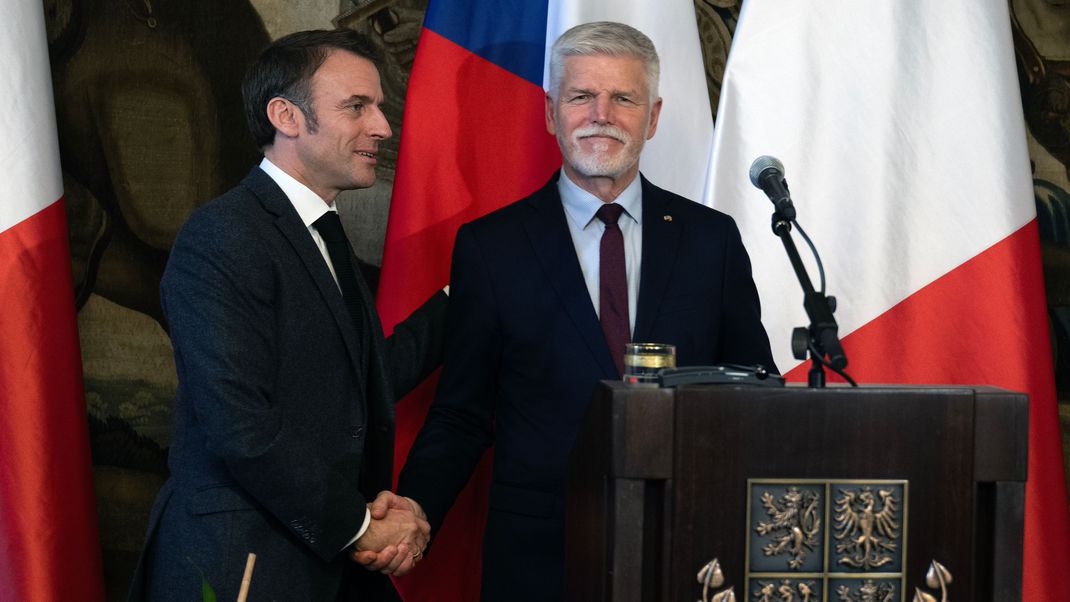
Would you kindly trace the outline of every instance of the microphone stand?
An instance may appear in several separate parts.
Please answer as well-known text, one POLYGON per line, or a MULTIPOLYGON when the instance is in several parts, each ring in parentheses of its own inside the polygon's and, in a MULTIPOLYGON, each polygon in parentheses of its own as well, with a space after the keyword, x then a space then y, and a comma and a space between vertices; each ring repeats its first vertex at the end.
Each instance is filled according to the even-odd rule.
POLYGON ((810 320, 809 328, 797 328, 793 331, 792 344, 795 359, 804 360, 809 350, 812 363, 808 376, 808 387, 813 388, 824 388, 826 383, 824 367, 827 366, 842 376, 854 386, 854 381, 842 371, 848 363, 837 335, 838 327, 834 318, 835 299, 815 290, 791 236, 791 225, 795 208, 789 203, 778 205, 772 216, 772 230, 781 240, 804 293, 804 307, 810 320))

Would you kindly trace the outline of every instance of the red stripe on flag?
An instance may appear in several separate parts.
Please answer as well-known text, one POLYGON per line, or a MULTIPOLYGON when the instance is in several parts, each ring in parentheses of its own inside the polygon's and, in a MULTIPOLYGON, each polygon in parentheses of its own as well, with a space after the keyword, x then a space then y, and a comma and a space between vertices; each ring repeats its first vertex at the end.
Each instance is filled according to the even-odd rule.
POLYGON ((555 138, 547 133, 544 123, 544 90, 433 32, 425 29, 418 44, 420 50, 411 73, 399 151, 399 170, 393 189, 378 299, 379 312, 387 332, 447 281, 454 237, 458 226, 535 191, 561 163, 555 138))
MULTIPOLYGON (((487 453, 477 466, 469 482, 457 497, 452 508, 435 536, 434 545, 436 552, 429 554, 421 560, 419 570, 403 577, 394 579, 396 587, 406 602, 426 601, 459 602, 479 599, 482 569, 482 544, 490 490, 493 453, 487 453)), ((437 387, 439 373, 437 372, 404 398, 397 408, 394 472, 394 482, 425 419, 437 387)))
MULTIPOLYGON (((540 187, 561 164, 555 138, 545 130, 543 89, 431 31, 424 28, 410 81, 400 144, 399 168, 392 197, 378 297, 380 315, 387 332, 448 281, 455 230, 462 224, 527 195, 540 187)), ((395 581, 406 600, 475 600, 479 597, 483 530, 489 492, 491 454, 487 454, 436 535, 435 550, 421 562, 420 570, 395 581)), ((395 457, 395 480, 429 408, 437 382, 437 374, 404 399, 398 406, 395 457)))
POLYGON ((0 376, 0 568, 0 600, 103 600, 102 572, 90 462, 88 432, 63 199, 0 234, 0 376))
MULTIPOLYGON (((1055 600, 1070 590, 1070 523, 1057 408, 1036 220, 927 286, 843 339, 850 363, 848 371, 858 382, 984 384, 1022 391, 1030 394, 1029 467, 1026 495, 1023 571, 1023 600, 1055 600)), ((805 381, 808 363, 789 371, 789 379, 805 381)))

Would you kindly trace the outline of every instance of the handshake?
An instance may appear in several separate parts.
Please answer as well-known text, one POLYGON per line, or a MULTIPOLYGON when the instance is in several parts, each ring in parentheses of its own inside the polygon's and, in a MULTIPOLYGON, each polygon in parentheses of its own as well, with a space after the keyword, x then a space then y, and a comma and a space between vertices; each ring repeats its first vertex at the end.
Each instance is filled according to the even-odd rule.
POLYGON ((353 544, 349 557, 369 570, 376 570, 388 575, 401 576, 411 571, 422 556, 430 537, 430 526, 424 512, 418 503, 410 498, 399 496, 389 491, 382 491, 368 507, 371 519, 368 528, 353 544))

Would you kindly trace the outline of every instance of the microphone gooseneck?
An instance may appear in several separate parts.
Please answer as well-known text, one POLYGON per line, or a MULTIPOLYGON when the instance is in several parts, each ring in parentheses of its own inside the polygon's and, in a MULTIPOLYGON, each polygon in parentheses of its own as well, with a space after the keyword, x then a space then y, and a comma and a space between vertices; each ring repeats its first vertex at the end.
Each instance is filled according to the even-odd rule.
POLYGON ((796 214, 784 175, 784 166, 777 158, 769 156, 760 156, 752 164, 748 174, 752 184, 763 191, 776 208, 772 218, 774 233, 781 239, 804 293, 804 307, 811 323, 808 328, 797 328, 793 336, 793 350, 795 358, 805 360, 808 352, 813 363, 808 378, 810 387, 823 387, 825 383, 824 367, 828 367, 845 378, 851 385, 856 384, 844 370, 848 363, 837 334, 838 327, 834 317, 835 299, 824 294, 824 273, 819 255, 811 242, 796 220, 796 214), (796 226, 812 250, 822 275, 821 291, 815 291, 791 236, 792 223, 796 226))

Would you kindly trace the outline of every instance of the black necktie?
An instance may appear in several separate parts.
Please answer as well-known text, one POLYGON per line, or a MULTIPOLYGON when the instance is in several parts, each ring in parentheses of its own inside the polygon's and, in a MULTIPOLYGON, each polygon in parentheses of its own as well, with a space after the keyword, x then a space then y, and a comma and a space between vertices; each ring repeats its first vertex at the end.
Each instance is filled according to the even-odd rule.
POLYGON ((312 223, 325 242, 348 312, 352 319, 355 330, 360 331, 363 322, 359 288, 356 278, 349 245, 340 221, 338 213, 334 211, 329 211, 312 223))
POLYGON ((600 244, 599 317, 604 336, 619 374, 623 374, 623 357, 626 345, 630 340, 630 334, 627 281, 625 262, 623 233, 617 224, 624 208, 616 204, 603 204, 595 215, 606 224, 600 244))

